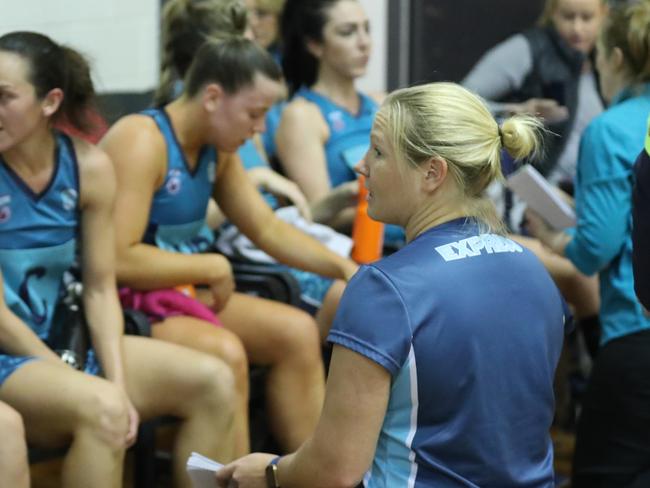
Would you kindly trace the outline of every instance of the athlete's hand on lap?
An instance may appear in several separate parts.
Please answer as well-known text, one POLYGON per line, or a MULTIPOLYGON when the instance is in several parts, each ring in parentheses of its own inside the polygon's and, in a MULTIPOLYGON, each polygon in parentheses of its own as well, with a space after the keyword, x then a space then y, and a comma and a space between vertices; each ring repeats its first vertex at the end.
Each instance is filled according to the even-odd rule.
POLYGON ((263 188, 277 196, 285 198, 295 205, 302 217, 308 221, 312 220, 311 210, 306 198, 296 183, 272 171, 266 172, 263 188))
POLYGON ((126 439, 126 447, 128 448, 132 446, 136 442, 139 424, 139 415, 137 411, 128 397, 127 398, 127 403, 129 422, 129 428, 126 439))
POLYGON ((220 255, 215 254, 215 277, 209 285, 210 290, 214 301, 213 306, 214 310, 218 312, 224 308, 235 289, 235 284, 231 266, 227 258, 220 255))

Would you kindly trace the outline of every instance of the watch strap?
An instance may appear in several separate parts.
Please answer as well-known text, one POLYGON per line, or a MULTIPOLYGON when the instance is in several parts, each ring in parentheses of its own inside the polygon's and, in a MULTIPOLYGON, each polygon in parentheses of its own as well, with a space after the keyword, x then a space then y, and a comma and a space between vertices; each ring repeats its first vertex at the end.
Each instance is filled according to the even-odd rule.
POLYGON ((265 474, 266 476, 267 488, 281 488, 278 477, 278 464, 282 456, 277 456, 271 460, 267 466, 265 474))

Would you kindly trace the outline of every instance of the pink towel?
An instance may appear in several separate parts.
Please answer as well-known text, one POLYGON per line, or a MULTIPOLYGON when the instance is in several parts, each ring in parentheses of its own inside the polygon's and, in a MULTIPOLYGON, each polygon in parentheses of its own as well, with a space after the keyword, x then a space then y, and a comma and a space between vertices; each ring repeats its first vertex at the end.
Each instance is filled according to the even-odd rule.
POLYGON ((179 316, 188 316, 200 319, 211 323, 217 326, 222 326, 222 324, 214 312, 202 303, 174 289, 164 289, 148 291, 138 291, 127 288, 121 288, 119 291, 119 296, 121 303, 124 308, 130 308, 144 312, 148 317, 154 321, 161 321, 168 317, 179 316))

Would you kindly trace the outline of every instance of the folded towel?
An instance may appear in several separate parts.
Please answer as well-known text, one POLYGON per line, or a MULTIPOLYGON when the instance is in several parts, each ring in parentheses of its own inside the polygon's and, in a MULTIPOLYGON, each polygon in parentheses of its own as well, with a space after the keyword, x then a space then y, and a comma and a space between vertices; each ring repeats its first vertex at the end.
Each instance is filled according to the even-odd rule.
POLYGON ((205 305, 196 299, 190 297, 175 289, 164 289, 148 291, 139 291, 128 288, 121 288, 119 291, 119 296, 121 303, 124 308, 130 308, 144 312, 152 321, 157 322, 161 321, 168 317, 179 316, 188 316, 200 319, 211 323, 217 326, 222 326, 222 324, 214 312, 205 305))

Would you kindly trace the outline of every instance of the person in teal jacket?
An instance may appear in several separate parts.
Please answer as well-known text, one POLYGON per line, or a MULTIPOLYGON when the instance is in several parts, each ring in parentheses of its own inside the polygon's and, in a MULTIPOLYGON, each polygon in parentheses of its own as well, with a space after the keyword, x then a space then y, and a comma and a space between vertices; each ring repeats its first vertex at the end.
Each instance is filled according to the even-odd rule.
POLYGON ((589 125, 582 138, 576 180, 576 202, 577 226, 564 232, 553 232, 537 217, 531 215, 529 226, 532 232, 554 251, 567 257, 585 274, 599 274, 600 282, 602 335, 600 350, 596 358, 583 403, 583 409, 578 423, 573 478, 573 488, 626 487, 650 487, 650 374, 650 317, 637 299, 634 288, 632 257, 632 193, 634 181, 634 163, 644 142, 647 115, 650 111, 650 64, 647 57, 650 50, 650 2, 642 1, 627 7, 621 6, 612 11, 599 40, 597 62, 604 98, 610 102, 609 108, 589 125))
POLYGON ((633 263, 636 293, 643 306, 650 311, 650 117, 649 119, 644 150, 640 154, 635 165, 635 187, 633 197, 633 263))

